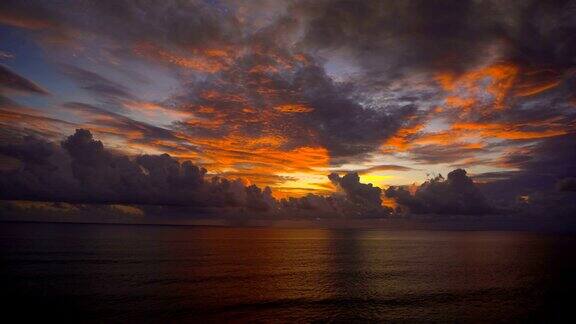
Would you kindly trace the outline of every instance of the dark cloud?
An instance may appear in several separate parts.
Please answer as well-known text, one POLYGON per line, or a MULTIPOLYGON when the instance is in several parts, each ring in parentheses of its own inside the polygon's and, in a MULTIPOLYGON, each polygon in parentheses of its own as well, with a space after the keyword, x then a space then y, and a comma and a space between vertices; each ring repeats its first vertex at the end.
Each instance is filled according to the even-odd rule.
MULTIPOLYGON (((419 122, 426 125, 433 119, 442 119, 449 124, 465 122, 487 127, 484 131, 479 128, 472 131, 485 138, 496 137, 510 145, 523 141, 535 142, 543 138, 560 135, 573 128, 575 116, 572 110, 574 53, 576 49, 572 40, 576 25, 573 18, 576 8, 573 1, 402 1, 324 1, 314 3, 300 2, 293 7, 303 18, 306 30, 302 45, 332 63, 331 69, 338 70, 338 65, 362 67, 354 79, 360 85, 356 91, 390 111, 397 111, 398 103, 417 104, 418 112, 408 116, 413 124, 419 122), (430 81, 424 86, 418 81, 425 76, 438 81, 441 76, 447 76, 448 86, 430 81)), ((456 140, 470 134, 453 131, 452 140, 441 145, 416 145, 407 149, 411 158, 423 164, 449 163, 455 166, 472 166, 490 163, 477 157, 490 151, 492 143, 485 148, 466 147, 456 140)), ((406 137, 408 143, 427 133, 423 131, 406 137)), ((402 120, 402 116, 394 114, 392 120, 402 120)))
POLYGON ((496 36, 499 16, 489 2, 453 1, 434 2, 428 1, 355 1, 339 0, 337 1, 325 1, 320 4, 308 5, 305 1, 302 10, 311 16, 304 41, 307 46, 323 49, 339 49, 352 52, 355 59, 368 73, 377 77, 385 76, 390 79, 419 70, 427 70, 433 67, 438 68, 463 69, 474 63, 481 53, 486 53, 488 42, 496 36), (459 57, 457 61, 451 61, 450 57, 459 57))
MULTIPOLYGON (((401 119, 411 115, 415 108, 402 105, 389 110, 382 106, 366 107, 356 97, 357 90, 349 83, 341 84, 331 79, 314 57, 302 55, 301 50, 278 41, 285 28, 299 23, 280 14, 290 14, 281 10, 266 23, 238 19, 247 10, 253 10, 257 14, 267 14, 261 10, 270 6, 250 4, 239 6, 233 3, 225 3, 220 6, 199 1, 184 3, 171 1, 161 4, 135 4, 129 1, 120 1, 108 4, 85 1, 49 5, 33 2, 4 4, 11 8, 10 12, 24 15, 29 11, 42 12, 46 18, 59 22, 53 30, 46 30, 45 33, 65 34, 75 37, 68 29, 101 36, 118 41, 122 46, 116 46, 111 56, 126 59, 148 59, 198 71, 220 72, 206 78, 194 79, 182 86, 189 93, 173 99, 177 106, 209 106, 224 114, 224 123, 220 129, 204 128, 183 123, 177 124, 180 129, 191 135, 218 138, 227 135, 230 129, 252 137, 273 133, 290 139, 283 145, 286 149, 313 144, 321 145, 329 150, 334 164, 361 158, 374 150, 400 126, 401 119), (301 104, 311 108, 309 113, 269 120, 255 120, 243 112, 247 106, 266 116, 272 115, 275 108, 287 104, 301 104), (221 98, 202 99, 200 93, 210 90, 224 94, 221 98), (221 50, 220 57, 210 56, 202 51, 212 49, 221 50), (274 130, 266 129, 265 122, 274 122, 274 130), (300 62, 295 59, 295 53, 301 53, 300 62)), ((134 97, 126 87, 85 69, 69 66, 63 67, 67 74, 75 78, 81 87, 103 102, 111 104, 134 97)), ((293 5, 287 2, 272 6, 288 10, 293 5)), ((297 33, 298 28, 292 28, 291 32, 297 33)), ((83 43, 82 39, 74 40, 83 43)))
POLYGON ((19 143, 3 144, 0 148, 0 154, 17 159, 19 163, 18 169, 3 171, 0 181, 0 196, 4 199, 20 199, 62 201, 78 199, 78 182, 74 177, 69 167, 70 157, 55 145, 49 142, 30 136, 26 136, 19 143))
MULTIPOLYGON (((118 41, 111 56, 132 60, 146 58, 172 65, 213 73, 208 77, 186 77, 183 86, 187 93, 172 99, 180 107, 211 107, 224 116, 218 129, 182 122, 176 127, 190 135, 219 138, 233 130, 252 137, 273 134, 288 138, 284 149, 315 143, 329 149, 332 164, 361 160, 374 151, 412 117, 431 107, 438 96, 438 89, 426 89, 406 80, 421 72, 466 71, 493 56, 500 60, 530 64, 535 68, 543 66, 548 57, 555 67, 567 67, 571 51, 569 41, 573 27, 569 13, 575 9, 568 2, 552 5, 539 2, 461 1, 432 2, 428 1, 334 1, 261 2, 238 5, 228 1, 218 4, 201 1, 134 4, 129 1, 116 1, 112 4, 87 1, 66 2, 48 5, 41 2, 8 2, 4 4, 13 15, 41 14, 45 19, 57 21, 46 32, 70 34, 67 29, 118 41), (273 108, 287 102, 309 106, 310 112, 288 117, 255 119, 243 111, 247 106, 265 116, 271 116, 273 108), (343 65, 330 68, 337 70, 353 65, 363 70, 350 82, 337 82, 325 71, 325 65, 344 55, 343 65), (218 98, 203 98, 200 93, 210 90, 223 94, 218 98), (218 59, 201 51, 219 49, 218 59), (307 63, 296 63, 294 53, 300 53, 307 63), (558 32, 558 39, 545 31, 545 27, 558 32), (266 126, 265 122, 274 123, 273 130, 266 126), (527 40, 532 34, 539 42, 527 40), (245 19, 245 11, 253 19, 245 19)), ((69 66, 64 69, 99 100, 109 103, 134 98, 128 88, 85 69, 69 66)), ((437 148, 422 148, 413 155, 423 163, 452 163, 454 159, 432 156, 437 148)), ((478 152, 465 151, 469 157, 478 152)), ((454 156, 461 153, 441 152, 454 156)))
POLYGON ((514 58, 527 64, 545 66, 563 69, 573 67, 575 63, 574 58, 576 54, 576 21, 574 17, 576 10, 576 2, 569 0, 559 1, 538 1, 518 2, 515 20, 509 27, 504 29, 505 34, 513 45, 510 54, 514 58))
POLYGON ((482 182, 488 182, 509 179, 521 173, 521 171, 497 171, 495 172, 488 172, 482 173, 475 175, 472 176, 473 179, 482 182))
POLYGON ((72 113, 89 120, 91 125, 94 125, 95 130, 105 133, 108 132, 115 135, 123 135, 135 142, 146 143, 156 139, 177 140, 171 130, 138 121, 117 113, 106 110, 106 109, 83 103, 73 102, 69 102, 61 106, 72 113))
POLYGON ((419 163, 424 164, 452 163, 465 158, 473 158, 477 153, 481 153, 485 149, 474 147, 470 148, 465 145, 426 145, 415 148, 410 151, 411 158, 419 163))
POLYGON ((564 135, 547 139, 535 145, 531 153, 531 159, 526 159, 521 165, 526 172, 537 175, 548 175, 562 178, 576 176, 576 132, 564 135))
POLYGON ((411 213, 422 214, 436 214, 469 215, 486 214, 492 210, 484 196, 471 179, 463 169, 457 169, 447 174, 447 180, 440 175, 425 182, 418 187, 414 195, 410 194, 405 188, 399 187, 391 187, 385 191, 387 197, 395 199, 400 205, 409 209, 411 213))
POLYGON ((300 14, 306 16, 308 21, 304 43, 310 47, 351 52, 354 59, 376 78, 384 77, 390 79, 415 71, 448 70, 465 70, 484 60, 488 56, 498 53, 508 60, 520 62, 524 64, 563 68, 575 65, 573 59, 576 48, 573 41, 576 28, 573 17, 576 9, 573 1, 428 1, 424 0, 408 1, 358 1, 336 0, 310 3, 304 1, 295 6, 300 14))
POLYGON ((89 130, 80 129, 63 141, 60 146, 32 137, 26 137, 21 143, 0 146, 0 154, 19 160, 17 169, 0 171, 0 198, 10 200, 32 200, 73 203, 124 204, 192 207, 237 208, 238 212, 243 209, 275 215, 294 216, 289 212, 307 210, 319 212, 324 216, 344 215, 351 217, 380 217, 388 215, 388 209, 381 207, 380 188, 360 183, 357 174, 352 173, 342 177, 332 173, 329 178, 341 189, 341 193, 326 197, 312 195, 280 202, 275 199, 269 187, 262 189, 254 185, 246 186, 239 180, 229 180, 218 177, 206 178, 207 169, 196 166, 189 161, 179 162, 167 154, 157 155, 142 155, 132 158, 106 149, 101 141, 95 140, 89 130))
POLYGON ((576 177, 576 135, 572 133, 567 135, 550 138, 529 147, 521 154, 506 157, 506 161, 514 161, 520 170, 507 178, 482 185, 482 189, 490 199, 500 204, 509 204, 515 201, 518 196, 527 195, 538 193, 550 193, 556 191, 558 183, 570 178, 576 177))
MULTIPOLYGON (((322 68, 314 64, 301 64, 291 61, 292 68, 282 73, 254 73, 248 72, 258 66, 253 62, 245 62, 206 82, 191 84, 186 95, 174 98, 175 106, 188 106, 199 116, 207 118, 222 118, 222 125, 216 129, 210 124, 196 124, 191 127, 189 123, 179 123, 180 129, 193 136, 220 137, 228 135, 233 131, 249 137, 265 136, 271 134, 282 137, 286 141, 283 145, 283 150, 304 146, 320 145, 329 151, 332 164, 340 164, 348 160, 358 160, 379 147, 383 140, 395 132, 401 124, 403 119, 413 115, 416 107, 410 106, 399 107, 391 112, 380 107, 368 108, 360 104, 355 98, 355 87, 350 83, 338 83, 331 79, 322 68), (280 109, 287 105, 292 105, 303 111, 291 113, 280 109), (214 107, 217 111, 207 113, 203 112, 204 107, 214 107), (247 113, 245 107, 250 107, 253 111, 247 113), (190 102, 198 104, 190 107, 190 102), (215 94, 210 96, 205 93, 215 94)), ((254 54, 243 58, 248 61, 254 54)))
POLYGON ((72 28, 88 33, 105 35, 119 41, 128 42, 142 39, 167 44, 178 44, 182 46, 192 46, 205 45, 210 42, 223 42, 240 37, 235 18, 225 10, 219 10, 214 6, 204 1, 168 1, 161 3, 148 2, 136 3, 132 1, 97 2, 84 0, 78 1, 65 1, 49 4, 42 1, 4 1, 0 8, 16 20, 24 21, 44 20, 44 32, 57 31, 72 34, 72 28))
POLYGON ((271 208, 270 193, 269 189, 262 191, 254 186, 246 187, 239 182, 216 178, 210 180, 205 178, 206 170, 196 166, 188 161, 181 163, 166 154, 160 155, 141 155, 134 159, 105 149, 103 143, 94 139, 88 130, 78 129, 74 135, 70 136, 61 143, 61 147, 48 142, 30 137, 25 138, 23 142, 0 147, 0 154, 18 159, 21 163, 17 170, 2 171, 0 183, 0 195, 1 199, 58 201, 80 203, 105 203, 144 204, 187 206, 246 206, 246 208, 259 210, 271 208))
POLYGON ((335 173, 331 173, 328 177, 332 183, 338 187, 345 195, 346 201, 352 206, 354 211, 361 211, 366 214, 386 214, 388 210, 382 207, 382 201, 381 197, 382 191, 379 187, 376 187, 371 184, 362 184, 357 173, 348 173, 342 177, 335 173))
POLYGON ((383 109, 367 108, 354 100, 353 88, 347 88, 352 85, 344 85, 335 83, 326 75, 324 70, 316 67, 303 70, 299 75, 297 87, 304 90, 304 98, 314 110, 309 114, 302 117, 304 123, 317 130, 320 138, 321 144, 326 147, 334 158, 359 155, 372 152, 380 146, 383 140, 393 134, 401 126, 401 121, 414 113, 415 109, 411 106, 400 107, 393 113, 383 109))
POLYGON ((50 93, 35 83, 19 75, 4 65, 0 64, 0 92, 12 91, 35 94, 43 95, 47 95, 50 93))
POLYGON ((334 218, 378 218, 387 217, 391 214, 391 209, 381 205, 381 189, 370 184, 366 184, 360 183, 357 173, 349 173, 342 177, 332 172, 328 177, 338 189, 338 192, 323 196, 314 194, 309 194, 303 197, 297 198, 291 197, 279 200, 279 204, 280 208, 278 212, 280 216, 289 217, 334 218))
POLYGON ((122 101, 131 100, 135 100, 135 97, 131 94, 129 89, 123 85, 108 79, 96 73, 71 65, 62 65, 62 69, 65 73, 67 75, 73 78, 78 83, 80 87, 93 95, 98 100, 110 103, 120 104, 122 101))
POLYGON ((576 178, 572 177, 570 178, 565 178, 561 180, 557 183, 557 186, 558 190, 563 191, 576 191, 576 178))

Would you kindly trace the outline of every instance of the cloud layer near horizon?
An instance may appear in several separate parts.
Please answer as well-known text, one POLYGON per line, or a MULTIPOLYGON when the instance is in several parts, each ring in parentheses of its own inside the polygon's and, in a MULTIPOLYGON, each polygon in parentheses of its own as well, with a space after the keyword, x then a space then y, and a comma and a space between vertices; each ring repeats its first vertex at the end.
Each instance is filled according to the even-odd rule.
POLYGON ((311 195, 301 198, 279 201, 274 198, 269 187, 262 189, 255 185, 248 185, 240 179, 231 180, 217 177, 206 178, 207 170, 193 164, 189 161, 179 162, 167 154, 155 155, 141 155, 134 158, 106 149, 101 141, 95 140, 89 130, 78 129, 58 145, 28 136, 20 143, 0 146, 0 153, 15 159, 17 164, 13 169, 0 171, 0 199, 62 202, 73 203, 147 205, 224 209, 246 210, 253 212, 264 212, 271 215, 297 212, 293 217, 298 217, 302 210, 312 210, 316 215, 357 217, 386 216, 390 211, 381 205, 380 188, 360 183, 357 174, 351 173, 341 178, 335 173, 328 177, 342 189, 341 193, 328 197, 311 195), (318 202, 315 206, 310 200, 318 202))
MULTIPOLYGON (((215 176, 207 177, 207 170, 188 161, 180 162, 166 154, 129 157, 120 152, 108 149, 87 130, 78 129, 58 145, 29 135, 21 142, 0 146, 0 154, 12 159, 12 165, 4 163, 5 169, 0 170, 0 200, 54 202, 55 206, 40 206, 38 213, 56 210, 63 212, 85 209, 89 212, 106 213, 102 208, 91 207, 87 209, 86 204, 105 204, 120 214, 142 215, 172 212, 179 209, 193 219, 196 215, 217 214, 217 218, 255 218, 262 217, 274 219, 293 218, 380 218, 390 216, 393 211, 397 214, 462 215, 477 215, 507 213, 533 214, 537 217, 548 214, 564 217, 576 210, 569 201, 574 198, 574 178, 566 177, 556 182, 556 193, 525 185, 515 186, 514 181, 521 181, 527 175, 519 173, 507 179, 485 184, 479 188, 463 169, 457 169, 447 174, 446 180, 440 174, 413 188, 392 186, 385 190, 373 185, 361 183, 358 173, 349 171, 342 176, 335 172, 326 176, 335 187, 335 192, 329 195, 309 194, 301 198, 275 199, 269 186, 263 189, 239 179, 227 179, 215 176), (506 197, 502 190, 512 191, 520 186, 524 192, 508 193, 508 198, 494 199, 494 195, 506 197), (383 205, 383 198, 394 199, 395 210, 383 205), (551 205, 554 201, 563 203, 558 206, 551 205), (485 198, 484 193, 488 193, 491 199, 485 198), (525 198, 517 200, 518 194, 525 198)), ((530 163, 532 168, 538 168, 537 160, 530 163)), ((555 160, 558 164, 562 156, 555 156, 555 160)), ((539 187, 546 187, 545 183, 538 183, 539 187)))

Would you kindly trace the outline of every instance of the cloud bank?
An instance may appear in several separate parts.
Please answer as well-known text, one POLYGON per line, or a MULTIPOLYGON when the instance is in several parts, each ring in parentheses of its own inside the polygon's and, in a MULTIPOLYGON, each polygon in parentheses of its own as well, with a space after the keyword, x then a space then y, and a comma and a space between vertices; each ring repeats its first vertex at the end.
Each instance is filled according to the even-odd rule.
POLYGON ((488 213, 493 210, 482 193, 463 169, 457 169, 447 174, 446 180, 440 175, 428 180, 418 187, 413 196, 407 189, 400 187, 391 187, 386 190, 386 196, 393 198, 402 206, 409 209, 410 212, 418 214, 469 215, 480 215, 488 213))
POLYGON ((21 143, 0 146, 0 154, 13 158, 18 162, 12 169, 0 171, 0 199, 48 201, 71 203, 149 205, 185 207, 199 207, 244 210, 252 212, 263 212, 273 215, 281 215, 300 210, 315 210, 325 216, 361 217, 386 216, 389 211, 381 205, 380 195, 381 189, 368 184, 361 184, 357 174, 351 173, 343 177, 333 174, 328 177, 343 190, 340 194, 331 197, 310 195, 306 197, 280 200, 275 199, 269 187, 262 189, 255 185, 246 185, 241 179, 229 180, 215 176, 207 177, 207 170, 197 166, 188 161, 180 162, 167 154, 155 155, 141 155, 133 158, 105 148, 102 142, 94 139, 90 131, 83 129, 78 129, 58 145, 37 138, 27 137, 21 143))

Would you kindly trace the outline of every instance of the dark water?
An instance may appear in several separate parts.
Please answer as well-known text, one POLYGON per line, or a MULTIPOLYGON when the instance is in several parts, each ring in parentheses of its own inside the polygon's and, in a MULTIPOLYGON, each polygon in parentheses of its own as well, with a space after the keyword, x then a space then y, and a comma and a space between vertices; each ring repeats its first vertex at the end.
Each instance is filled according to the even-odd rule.
POLYGON ((0 245, 2 260, 2 289, 4 313, 16 313, 21 320, 34 318, 102 322, 195 322, 199 321, 266 322, 354 321, 423 322, 493 322, 498 321, 567 322, 574 320, 576 285, 576 240, 571 236, 505 232, 370 231, 226 228, 114 225, 34 224, 5 224, 0 224, 0 245))

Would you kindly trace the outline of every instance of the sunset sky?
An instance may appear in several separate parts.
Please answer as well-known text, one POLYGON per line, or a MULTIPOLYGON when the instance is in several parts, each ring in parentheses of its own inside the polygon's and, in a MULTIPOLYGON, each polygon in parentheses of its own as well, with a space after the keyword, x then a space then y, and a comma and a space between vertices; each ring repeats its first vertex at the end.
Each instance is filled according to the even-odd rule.
POLYGON ((239 1, 214 0, 166 1, 4 1, 0 5, 0 144, 0 164, 4 173, 19 168, 23 157, 5 148, 33 137, 57 144, 80 129, 89 130, 109 151, 133 157, 166 153, 182 162, 186 160, 207 169, 206 177, 218 176, 270 188, 275 198, 312 194, 325 195, 338 190, 326 175, 357 170, 361 181, 385 189, 389 186, 420 184, 435 175, 462 168, 479 184, 505 180, 516 185, 555 183, 575 176, 576 86, 576 4, 559 1, 291 1, 269 0, 239 1))

